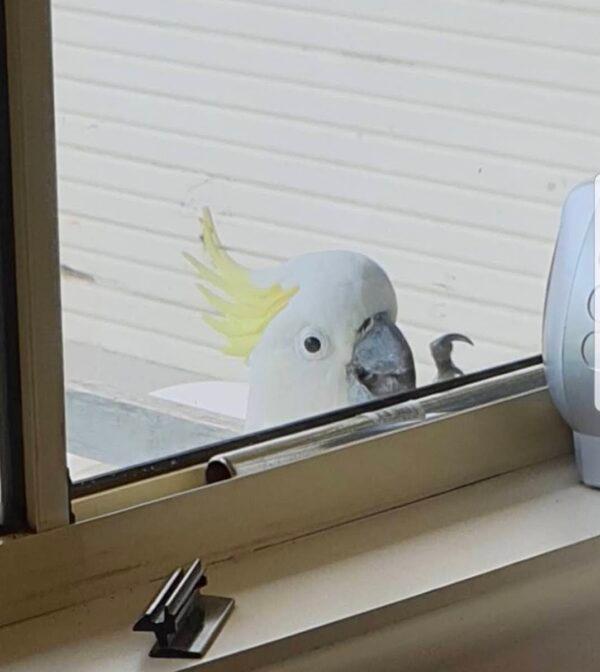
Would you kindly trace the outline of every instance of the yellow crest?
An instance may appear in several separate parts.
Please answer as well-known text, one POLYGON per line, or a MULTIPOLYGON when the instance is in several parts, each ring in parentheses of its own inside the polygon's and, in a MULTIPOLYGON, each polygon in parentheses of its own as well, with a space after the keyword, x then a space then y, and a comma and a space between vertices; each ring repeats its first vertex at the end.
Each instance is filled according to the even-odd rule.
POLYGON ((288 303, 291 298, 297 291, 297 287, 285 291, 278 283, 266 288, 259 287, 252 281, 250 271, 233 260, 224 250, 216 232, 209 208, 204 208, 201 221, 203 244, 212 268, 203 264, 191 255, 184 253, 184 257, 194 268, 200 281, 198 287, 207 301, 217 312, 217 316, 205 314, 204 319, 213 329, 227 338, 229 343, 222 349, 225 354, 247 358, 270 322, 288 303))

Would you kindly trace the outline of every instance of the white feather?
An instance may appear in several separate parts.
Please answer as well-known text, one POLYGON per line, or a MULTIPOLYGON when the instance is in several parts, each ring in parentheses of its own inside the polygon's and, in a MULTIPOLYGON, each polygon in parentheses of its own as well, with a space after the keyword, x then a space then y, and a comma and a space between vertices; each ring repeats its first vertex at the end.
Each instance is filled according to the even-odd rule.
POLYGON ((255 281, 265 286, 277 281, 285 288, 298 286, 299 290, 284 309, 271 321, 249 357, 249 378, 250 388, 246 425, 249 432, 333 410, 349 403, 346 367, 350 361, 358 330, 365 320, 379 312, 387 312, 392 320, 396 320, 397 304, 391 281, 381 267, 364 255, 342 251, 314 253, 297 257, 276 268, 254 272, 255 281), (303 347, 303 340, 312 332, 323 340, 321 354, 310 355, 303 347))

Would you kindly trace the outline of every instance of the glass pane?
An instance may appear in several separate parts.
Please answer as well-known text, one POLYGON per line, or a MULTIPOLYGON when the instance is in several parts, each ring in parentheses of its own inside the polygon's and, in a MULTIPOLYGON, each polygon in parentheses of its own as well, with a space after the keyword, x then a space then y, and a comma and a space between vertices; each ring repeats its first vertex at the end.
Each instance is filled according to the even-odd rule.
POLYGON ((591 175, 599 149, 593 99, 579 105, 582 90, 594 90, 600 80, 580 50, 594 45, 600 18, 588 17, 584 33, 574 14, 539 7, 535 21, 525 6, 487 4, 464 12, 420 3, 351 3, 277 0, 268 4, 222 1, 68 0, 54 3, 54 24, 61 250, 70 464, 76 479, 131 465, 324 412, 512 362, 539 352, 545 282, 562 203, 569 188, 591 175))

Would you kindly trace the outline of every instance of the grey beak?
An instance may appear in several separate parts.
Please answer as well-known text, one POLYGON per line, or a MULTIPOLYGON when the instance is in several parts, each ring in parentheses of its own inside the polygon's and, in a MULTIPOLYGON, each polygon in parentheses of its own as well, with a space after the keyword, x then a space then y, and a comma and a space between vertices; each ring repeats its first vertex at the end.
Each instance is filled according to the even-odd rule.
POLYGON ((414 389, 416 385, 416 378, 413 354, 408 342, 400 330, 385 313, 379 313, 371 318, 361 330, 354 346, 352 358, 347 367, 350 402, 355 403, 414 389))

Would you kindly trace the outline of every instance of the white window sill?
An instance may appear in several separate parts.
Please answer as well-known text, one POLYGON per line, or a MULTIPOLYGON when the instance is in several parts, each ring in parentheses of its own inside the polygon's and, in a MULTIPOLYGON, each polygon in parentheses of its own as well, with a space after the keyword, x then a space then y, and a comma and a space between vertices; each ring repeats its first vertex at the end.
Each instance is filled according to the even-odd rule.
MULTIPOLYGON (((261 661, 277 661, 293 652, 297 654, 402 622, 417 623, 416 616, 465 601, 469 595, 494 593, 513 579, 531 576, 537 580, 562 560, 553 550, 562 549, 581 555, 582 542, 600 536, 600 493, 578 485, 570 459, 559 458, 296 540, 272 546, 208 567, 209 585, 205 592, 235 597, 236 610, 201 665, 206 669, 249 669, 261 661), (515 564, 533 558, 532 573, 522 575, 529 564, 515 564)), ((157 587, 156 583, 0 629, 0 670, 15 672, 57 670, 64 672, 104 672, 107 664, 121 671, 177 670, 197 667, 197 661, 147 659, 152 637, 131 631, 131 626, 157 587)), ((394 639, 398 657, 416 643, 394 639)), ((428 646, 425 638, 419 646, 428 646)))

